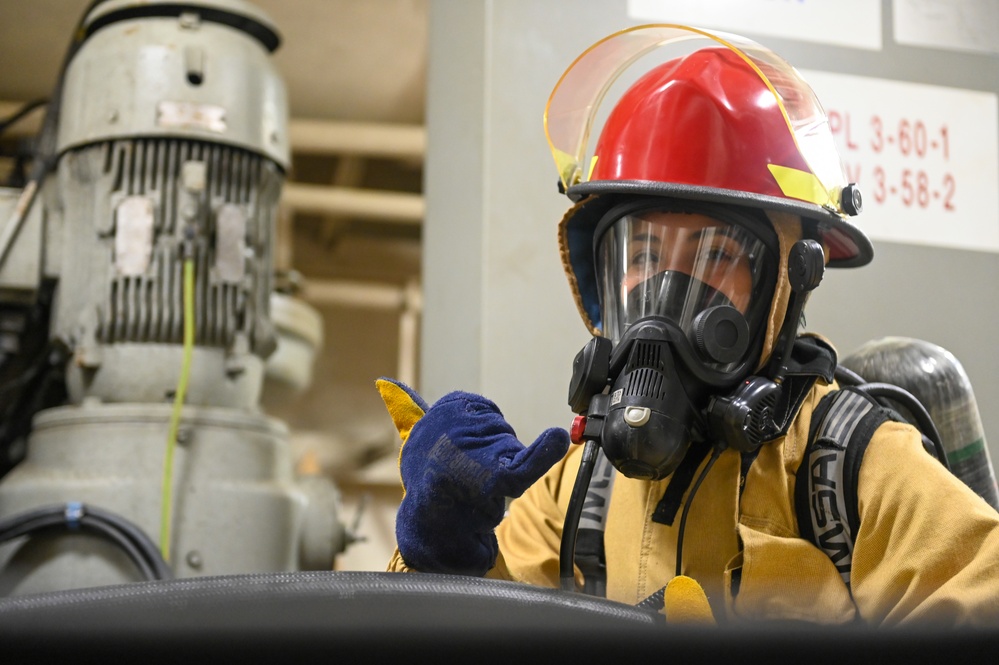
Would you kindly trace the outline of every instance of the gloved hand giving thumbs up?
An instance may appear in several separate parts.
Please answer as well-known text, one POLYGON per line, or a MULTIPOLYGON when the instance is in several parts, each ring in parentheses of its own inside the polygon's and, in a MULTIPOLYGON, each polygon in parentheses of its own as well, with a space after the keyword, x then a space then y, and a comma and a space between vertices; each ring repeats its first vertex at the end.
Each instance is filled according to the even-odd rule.
POLYGON ((407 565, 421 572, 483 576, 494 564, 499 551, 494 530, 503 517, 506 497, 517 498, 567 453, 569 434, 561 428, 546 429, 530 447, 523 446, 495 404, 484 397, 466 392, 452 392, 430 406, 408 386, 392 379, 380 378, 376 385, 403 441, 399 462, 404 494, 397 516, 396 533, 399 551, 407 565))

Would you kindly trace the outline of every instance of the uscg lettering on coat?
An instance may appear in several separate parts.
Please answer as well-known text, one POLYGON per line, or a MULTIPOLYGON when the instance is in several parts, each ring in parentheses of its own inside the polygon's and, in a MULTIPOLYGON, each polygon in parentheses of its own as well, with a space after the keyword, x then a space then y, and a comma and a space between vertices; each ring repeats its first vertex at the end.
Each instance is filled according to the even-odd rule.
POLYGON ((811 507, 812 524, 817 544, 830 558, 845 581, 848 581, 852 562, 852 540, 846 518, 842 476, 845 451, 838 448, 824 448, 816 447, 809 456, 809 495, 811 507))
POLYGON ((592 477, 585 496, 579 524, 579 529, 594 529, 603 531, 610 500, 614 477, 613 472, 615 470, 601 450, 596 460, 592 477))

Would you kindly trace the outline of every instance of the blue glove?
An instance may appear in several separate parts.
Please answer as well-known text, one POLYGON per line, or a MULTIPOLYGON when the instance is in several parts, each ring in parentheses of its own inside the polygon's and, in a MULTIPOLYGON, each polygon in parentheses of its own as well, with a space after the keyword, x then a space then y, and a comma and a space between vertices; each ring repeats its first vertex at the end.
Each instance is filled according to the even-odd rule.
POLYGON ((498 548, 494 530, 503 517, 506 497, 517 498, 567 453, 570 435, 562 428, 546 429, 531 446, 525 448, 493 402, 481 396, 464 392, 450 392, 431 407, 409 387, 393 379, 381 378, 375 383, 403 440, 399 462, 404 494, 397 516, 396 534, 399 551, 407 565, 422 572, 482 576, 495 564, 498 548))

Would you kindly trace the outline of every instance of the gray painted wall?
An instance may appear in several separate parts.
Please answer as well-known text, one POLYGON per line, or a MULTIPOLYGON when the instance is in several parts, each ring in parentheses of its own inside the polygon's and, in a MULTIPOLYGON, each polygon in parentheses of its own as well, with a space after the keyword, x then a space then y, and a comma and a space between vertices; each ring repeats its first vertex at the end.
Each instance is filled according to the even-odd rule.
MULTIPOLYGON (((572 359, 588 338, 565 282, 557 250, 556 225, 569 203, 556 190, 557 175, 545 140, 542 119, 548 95, 565 68, 589 45, 612 32, 641 22, 627 19, 625 0, 582 2, 566 0, 432 0, 431 10, 428 112, 429 149, 425 175, 427 203, 424 266, 425 305, 421 389, 431 402, 454 388, 481 392, 497 402, 526 444, 548 425, 568 426, 573 416, 565 402, 572 359)), ((975 390, 993 460, 999 462, 999 254, 875 242, 875 262, 863 269, 829 271, 806 310, 808 329, 826 334, 845 356, 866 340, 892 335, 924 339, 949 349, 963 363, 975 390)), ((745 33, 788 59, 797 67, 995 92, 999 91, 999 57, 899 46, 892 40, 891 0, 882 0, 883 50, 867 51, 745 33)))

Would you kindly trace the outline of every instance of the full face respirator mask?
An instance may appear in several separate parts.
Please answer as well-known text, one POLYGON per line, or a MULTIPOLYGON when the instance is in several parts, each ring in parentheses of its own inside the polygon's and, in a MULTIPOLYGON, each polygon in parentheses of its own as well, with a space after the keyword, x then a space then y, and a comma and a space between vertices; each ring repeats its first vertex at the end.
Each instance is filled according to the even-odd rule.
POLYGON ((762 212, 698 202, 682 204, 660 201, 625 204, 609 210, 595 228, 594 245, 604 336, 593 338, 575 357, 568 401, 575 413, 586 414, 574 424, 573 439, 597 440, 609 461, 626 477, 662 480, 676 469, 692 443, 708 437, 705 411, 714 395, 730 393, 758 364, 775 285, 778 260, 776 235, 762 212))

